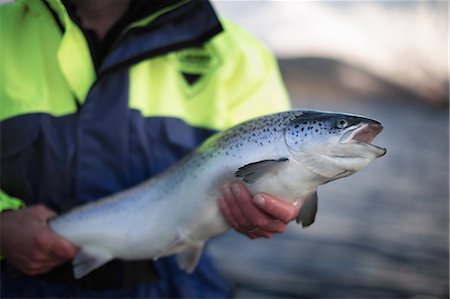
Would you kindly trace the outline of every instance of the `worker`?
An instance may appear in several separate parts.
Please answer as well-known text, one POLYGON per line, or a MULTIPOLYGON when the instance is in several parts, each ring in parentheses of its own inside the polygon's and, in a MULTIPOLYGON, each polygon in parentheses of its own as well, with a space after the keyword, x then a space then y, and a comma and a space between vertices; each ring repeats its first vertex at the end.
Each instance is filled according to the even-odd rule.
MULTIPOLYGON (((288 109, 289 103, 274 57, 258 41, 230 21, 217 17, 210 3, 202 0, 166 1, 100 0, 19 0, 0 5, 2 36, 0 80, 1 178, 0 208, 1 238, 1 297, 55 298, 60 297, 99 298, 230 297, 230 284, 218 274, 209 258, 204 254, 194 274, 187 274, 178 268, 172 256, 156 261, 113 261, 80 280, 73 279, 70 262, 77 252, 77 246, 50 231, 47 223, 51 218, 74 207, 126 189, 162 172, 195 148, 211 135, 253 117, 288 109)), ((250 194, 242 183, 224 184, 218 203, 224 217, 233 228, 251 238, 268 237, 285 229, 288 222, 296 217, 298 207, 267 194, 250 194)))

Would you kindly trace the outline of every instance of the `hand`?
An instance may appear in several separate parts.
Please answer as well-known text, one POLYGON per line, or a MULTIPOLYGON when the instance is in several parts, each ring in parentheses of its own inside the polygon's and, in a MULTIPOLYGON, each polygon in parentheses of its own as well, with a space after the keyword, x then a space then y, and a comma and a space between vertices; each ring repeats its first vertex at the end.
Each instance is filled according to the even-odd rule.
POLYGON ((282 233, 286 228, 288 223, 297 217, 299 210, 298 202, 288 203, 280 200, 268 194, 264 193, 258 194, 254 197, 252 195, 242 183, 233 183, 222 186, 222 192, 219 201, 219 207, 224 217, 233 228, 252 239, 263 237, 269 238, 275 233, 282 233))
POLYGON ((35 275, 44 273, 70 259, 75 255, 77 248, 68 241, 60 237, 51 231, 47 224, 48 220, 57 214, 43 205, 37 205, 15 211, 8 211, 0 213, 1 235, 0 251, 2 256, 6 258, 9 263, 26 274, 31 275, 35 275))

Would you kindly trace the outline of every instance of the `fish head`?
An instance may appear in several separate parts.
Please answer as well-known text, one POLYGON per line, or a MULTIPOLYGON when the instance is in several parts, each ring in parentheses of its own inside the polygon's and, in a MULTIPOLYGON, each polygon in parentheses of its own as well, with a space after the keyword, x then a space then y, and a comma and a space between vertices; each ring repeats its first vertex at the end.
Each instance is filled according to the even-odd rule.
POLYGON ((323 177, 328 181, 347 176, 359 171, 375 159, 382 156, 386 153, 386 149, 375 145, 371 143, 376 136, 384 129, 380 122, 361 116, 318 111, 305 111, 298 115, 294 118, 286 125, 284 135, 286 144, 290 152, 295 160, 311 171, 323 177))

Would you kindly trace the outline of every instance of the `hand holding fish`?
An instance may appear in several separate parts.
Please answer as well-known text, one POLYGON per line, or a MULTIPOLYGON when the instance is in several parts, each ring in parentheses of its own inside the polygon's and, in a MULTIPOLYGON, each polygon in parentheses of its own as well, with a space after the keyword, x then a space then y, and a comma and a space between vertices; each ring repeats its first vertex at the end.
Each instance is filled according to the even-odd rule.
POLYGON ((57 215, 55 212, 42 205, 36 205, 16 211, 2 212, 0 219, 2 231, 1 236, 1 253, 8 261, 12 265, 16 268, 29 275, 35 275, 44 273, 59 265, 75 256, 77 248, 68 241, 57 235, 48 227, 47 221, 57 215))
POLYGON ((259 194, 254 197, 252 195, 242 183, 235 183, 222 185, 222 193, 219 199, 219 206, 223 216, 227 220, 228 224, 236 230, 252 239, 260 237, 270 238, 275 233, 282 233, 286 228, 288 223, 297 217, 299 210, 299 206, 297 201, 291 203, 282 201, 268 194, 259 194))

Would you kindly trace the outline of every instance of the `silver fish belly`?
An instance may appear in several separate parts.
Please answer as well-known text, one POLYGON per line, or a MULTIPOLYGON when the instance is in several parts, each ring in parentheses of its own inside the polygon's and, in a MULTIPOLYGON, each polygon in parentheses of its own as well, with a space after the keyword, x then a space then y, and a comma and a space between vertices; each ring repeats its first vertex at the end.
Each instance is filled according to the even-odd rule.
POLYGON ((225 183, 241 180, 252 193, 266 192, 287 201, 302 201, 302 209, 296 221, 306 227, 314 222, 317 206, 316 190, 319 185, 353 174, 363 168, 373 160, 385 154, 386 149, 370 144, 374 137, 382 131, 382 125, 377 121, 356 115, 316 111, 288 111, 265 116, 248 121, 209 138, 195 151, 165 172, 134 187, 75 209, 52 220, 49 227, 81 248, 73 261, 75 278, 81 278, 102 265, 115 258, 130 260, 151 259, 176 254, 180 267, 189 272, 194 270, 206 240, 229 229, 218 208, 217 202, 221 186, 225 183))

